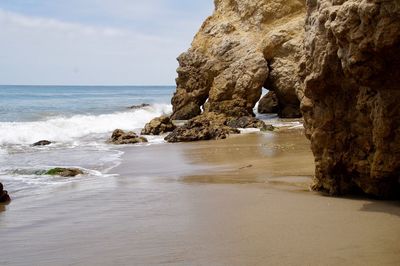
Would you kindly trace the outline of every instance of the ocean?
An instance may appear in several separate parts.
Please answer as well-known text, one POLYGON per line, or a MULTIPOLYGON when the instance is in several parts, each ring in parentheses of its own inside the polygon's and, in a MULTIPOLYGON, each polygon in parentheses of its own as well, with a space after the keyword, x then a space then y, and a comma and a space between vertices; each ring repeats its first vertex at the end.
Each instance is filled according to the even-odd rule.
MULTIPOLYGON (((0 180, 15 197, 26 195, 26 189, 30 193, 51 186, 74 182, 84 179, 106 177, 109 170, 119 164, 122 152, 120 147, 106 143, 112 132, 117 128, 139 132, 144 125, 153 118, 172 111, 170 100, 175 89, 173 86, 0 86, 0 180), (89 175, 70 179, 49 176, 38 174, 44 171, 55 167, 79 167, 89 175), (51 145, 42 147, 33 147, 32 144, 41 140, 47 140, 55 142, 51 145), (144 103, 151 105, 137 109, 131 109, 127 107, 144 103)), ((151 137, 149 143, 144 145, 150 145, 163 142, 162 137, 151 137)))

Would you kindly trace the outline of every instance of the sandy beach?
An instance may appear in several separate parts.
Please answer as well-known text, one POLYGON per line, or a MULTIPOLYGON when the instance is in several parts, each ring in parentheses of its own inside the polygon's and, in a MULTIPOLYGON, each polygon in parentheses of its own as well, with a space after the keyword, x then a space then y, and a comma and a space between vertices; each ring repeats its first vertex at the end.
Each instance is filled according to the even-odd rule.
POLYGON ((120 165, 112 170, 114 176, 89 179, 51 189, 43 193, 16 198, 11 204, 0 209, 0 265, 400 265, 400 206, 399 202, 381 201, 359 198, 331 198, 307 190, 313 174, 313 159, 308 142, 300 130, 271 133, 257 133, 231 137, 225 140, 204 142, 123 147, 124 154, 120 165))

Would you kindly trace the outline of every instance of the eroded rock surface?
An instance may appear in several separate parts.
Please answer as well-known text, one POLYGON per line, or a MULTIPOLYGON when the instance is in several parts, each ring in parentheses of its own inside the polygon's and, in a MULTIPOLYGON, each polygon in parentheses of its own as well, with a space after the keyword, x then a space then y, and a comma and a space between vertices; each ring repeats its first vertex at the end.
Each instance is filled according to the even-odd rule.
POLYGON ((158 135, 173 131, 176 127, 168 116, 163 116, 155 118, 145 125, 145 126, 141 133, 143 135, 158 135))
POLYGON ((148 142, 146 138, 139 136, 134 132, 133 131, 129 131, 127 132, 120 129, 116 129, 113 133, 111 137, 108 142, 114 144, 119 145, 130 144, 134 144, 139 143, 148 142))
POLYGON ((277 113, 279 112, 279 104, 278 99, 275 92, 271 91, 264 95, 259 102, 258 107, 258 113, 262 114, 277 113))
POLYGON ((302 66, 305 83, 304 88, 300 90, 302 110, 305 117, 306 132, 311 141, 316 160, 316 178, 314 188, 333 194, 342 194, 359 190, 374 196, 391 198, 400 196, 400 77, 400 2, 396 0, 314 0, 308 2, 305 43, 306 54, 302 66))
POLYGON ((252 116, 254 106, 260 98, 263 85, 275 92, 282 107, 287 105, 299 107, 299 102, 295 92, 300 83, 297 74, 298 62, 302 52, 301 47, 304 32, 303 28, 305 9, 305 0, 216 0, 214 14, 205 21, 195 38, 190 49, 178 57, 179 65, 176 92, 172 100, 173 108, 172 119, 183 120, 192 118, 202 113, 202 109, 207 112, 213 112, 235 117, 252 116))

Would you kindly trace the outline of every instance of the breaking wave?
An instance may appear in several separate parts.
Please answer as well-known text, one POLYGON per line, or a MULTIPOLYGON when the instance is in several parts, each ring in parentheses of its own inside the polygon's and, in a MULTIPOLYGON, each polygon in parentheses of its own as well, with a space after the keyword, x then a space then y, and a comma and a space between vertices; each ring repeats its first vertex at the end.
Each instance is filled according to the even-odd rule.
POLYGON ((125 130, 133 130, 143 128, 146 123, 153 118, 161 115, 170 113, 173 107, 168 104, 156 104, 137 110, 97 115, 75 115, 71 117, 51 117, 45 120, 29 122, 0 122, 0 145, 28 145, 44 139, 57 142, 69 142, 92 135, 109 133, 118 128, 125 130))

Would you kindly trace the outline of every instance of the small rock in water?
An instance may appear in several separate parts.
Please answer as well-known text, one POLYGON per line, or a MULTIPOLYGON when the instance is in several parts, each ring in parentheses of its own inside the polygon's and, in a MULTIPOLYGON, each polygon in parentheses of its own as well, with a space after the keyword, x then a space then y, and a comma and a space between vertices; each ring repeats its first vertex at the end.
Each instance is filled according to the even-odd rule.
POLYGON ((82 170, 75 168, 54 168, 49 170, 44 174, 49 175, 51 175, 56 176, 54 175, 65 177, 74 177, 81 174, 85 174, 84 173, 82 170))
POLYGON ((11 200, 9 196, 7 191, 3 190, 3 186, 1 182, 0 184, 0 203, 5 203, 10 201, 11 200))
POLYGON ((42 140, 37 142, 33 144, 31 145, 33 146, 46 146, 52 144, 52 142, 47 140, 42 140))
POLYGON ((132 109, 135 110, 140 109, 145 107, 149 107, 150 105, 151 104, 143 103, 139 105, 135 105, 128 107, 128 109, 132 109))
POLYGON ((116 129, 113 133, 111 137, 108 142, 114 144, 118 145, 129 144, 133 144, 147 142, 149 141, 146 138, 138 136, 137 134, 132 131, 130 131, 126 132, 120 129, 116 129))

